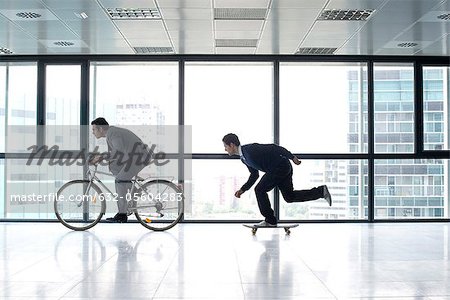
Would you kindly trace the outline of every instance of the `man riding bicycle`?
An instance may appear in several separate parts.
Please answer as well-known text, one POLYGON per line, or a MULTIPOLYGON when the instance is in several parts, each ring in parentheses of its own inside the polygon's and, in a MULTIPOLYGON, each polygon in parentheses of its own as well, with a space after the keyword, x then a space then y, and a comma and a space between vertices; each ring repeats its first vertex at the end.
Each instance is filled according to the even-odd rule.
POLYGON ((146 145, 141 139, 128 129, 110 126, 104 118, 100 117, 91 122, 93 135, 98 139, 105 138, 108 146, 108 155, 95 155, 90 162, 94 164, 98 163, 104 159, 108 162, 110 170, 115 177, 115 187, 117 194, 118 213, 113 217, 105 219, 110 222, 121 223, 127 222, 127 194, 132 185, 131 179, 138 174, 148 163, 151 157, 151 153, 146 145))

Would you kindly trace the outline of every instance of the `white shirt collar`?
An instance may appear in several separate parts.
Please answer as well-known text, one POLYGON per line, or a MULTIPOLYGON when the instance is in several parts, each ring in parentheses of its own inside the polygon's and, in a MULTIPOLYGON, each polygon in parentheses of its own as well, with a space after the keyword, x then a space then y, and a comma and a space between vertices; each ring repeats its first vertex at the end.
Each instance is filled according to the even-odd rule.
POLYGON ((243 156, 241 147, 239 144, 238 149, 238 153, 241 158, 243 156))

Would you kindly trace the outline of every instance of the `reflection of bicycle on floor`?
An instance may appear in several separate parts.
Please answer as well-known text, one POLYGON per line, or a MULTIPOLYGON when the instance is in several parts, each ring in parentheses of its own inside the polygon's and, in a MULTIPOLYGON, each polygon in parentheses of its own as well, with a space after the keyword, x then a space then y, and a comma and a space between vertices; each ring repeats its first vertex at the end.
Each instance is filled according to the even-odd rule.
MULTIPOLYGON (((101 219, 106 211, 106 201, 117 201, 117 194, 113 193, 97 176, 97 174, 112 176, 112 174, 97 170, 98 166, 89 167, 86 173, 87 180, 74 180, 66 183, 58 190, 56 199, 54 203, 54 208, 56 216, 63 225, 73 230, 86 230, 96 225, 101 219)), ((177 224, 183 215, 184 207, 184 196, 180 187, 168 180, 158 179, 142 178, 137 176, 133 178, 131 191, 127 195, 128 208, 127 215, 134 214, 137 220, 146 228, 157 231, 163 231, 171 228, 177 224)))

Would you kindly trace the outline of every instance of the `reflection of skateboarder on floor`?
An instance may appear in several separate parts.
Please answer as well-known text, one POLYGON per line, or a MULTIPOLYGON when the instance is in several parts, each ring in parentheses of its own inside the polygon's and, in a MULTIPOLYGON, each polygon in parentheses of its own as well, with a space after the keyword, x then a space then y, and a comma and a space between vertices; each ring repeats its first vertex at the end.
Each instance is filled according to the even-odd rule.
POLYGON ((297 157, 283 147, 273 144, 260 144, 254 143, 241 146, 238 136, 231 133, 224 136, 222 140, 226 151, 230 155, 239 155, 243 163, 248 167, 250 174, 248 181, 234 194, 238 198, 254 184, 259 177, 259 170, 265 173, 255 187, 255 191, 260 212, 266 219, 255 225, 262 226, 277 226, 277 221, 270 203, 267 193, 275 187, 279 188, 286 202, 290 203, 295 202, 304 202, 324 198, 331 207, 332 201, 331 196, 326 185, 324 185, 307 190, 294 190, 292 180, 293 170, 289 160, 291 160, 298 166, 301 162, 297 157))

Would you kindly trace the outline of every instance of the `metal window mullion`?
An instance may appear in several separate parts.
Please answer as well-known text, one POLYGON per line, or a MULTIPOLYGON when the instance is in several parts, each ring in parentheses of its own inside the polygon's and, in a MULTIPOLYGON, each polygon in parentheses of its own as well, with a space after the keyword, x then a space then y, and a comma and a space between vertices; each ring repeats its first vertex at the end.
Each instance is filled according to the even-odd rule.
POLYGON ((422 65, 416 61, 414 64, 414 109, 414 120, 415 140, 414 151, 417 157, 424 157, 424 143, 423 108, 423 69, 422 65))
MULTIPOLYGON (((185 92, 184 88, 185 80, 185 60, 181 58, 178 62, 178 124, 178 151, 179 155, 178 164, 178 181, 182 188, 184 193, 185 172, 184 163, 184 147, 185 137, 184 124, 185 120, 184 119, 185 115, 184 108, 184 100, 185 92)), ((184 221, 185 217, 184 212, 180 222, 184 221)), ((184 209, 186 206, 186 196, 185 198, 184 209)), ((192 199, 189 200, 192 201, 192 199)))
POLYGON ((368 87, 368 180, 367 184, 368 188, 368 222, 374 222, 375 209, 374 196, 374 141, 375 143, 374 134, 374 64, 371 59, 368 63, 367 81, 368 87))
MULTIPOLYGON (((273 125, 274 143, 279 145, 280 141, 280 94, 279 88, 280 82, 280 63, 278 59, 273 62, 273 125)), ((280 217, 280 193, 278 187, 275 187, 273 195, 274 195, 274 212, 275 216, 279 221, 280 217)))
POLYGON ((46 121, 45 114, 46 116, 46 99, 45 101, 46 93, 46 64, 42 61, 38 61, 37 66, 37 121, 37 131, 38 129, 37 136, 37 145, 41 146, 45 144, 45 133, 43 129, 43 125, 45 125, 46 121))

